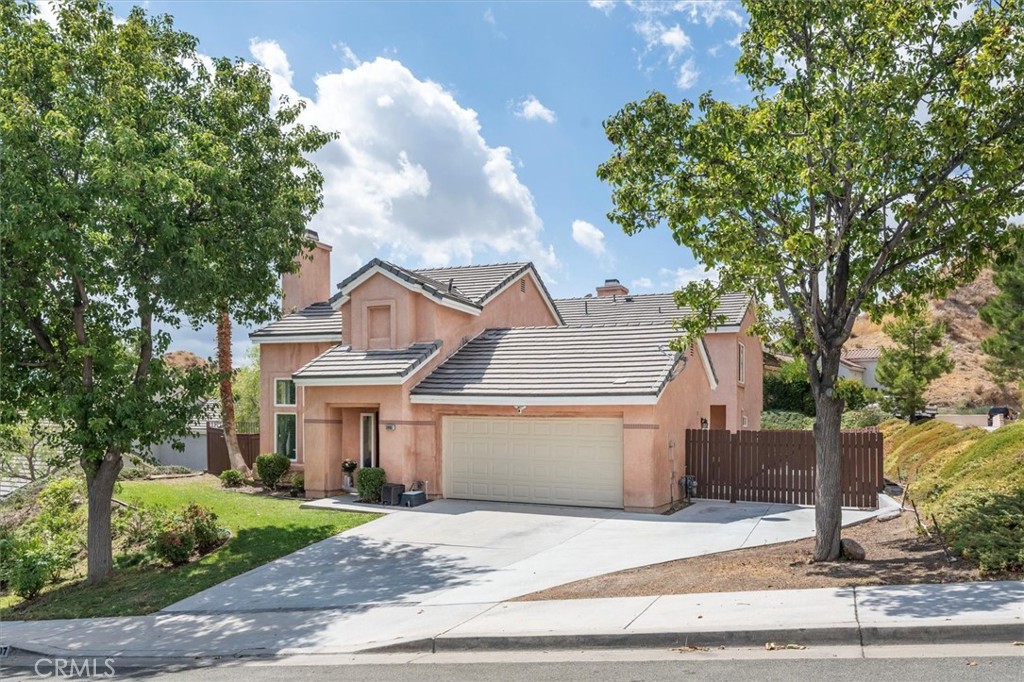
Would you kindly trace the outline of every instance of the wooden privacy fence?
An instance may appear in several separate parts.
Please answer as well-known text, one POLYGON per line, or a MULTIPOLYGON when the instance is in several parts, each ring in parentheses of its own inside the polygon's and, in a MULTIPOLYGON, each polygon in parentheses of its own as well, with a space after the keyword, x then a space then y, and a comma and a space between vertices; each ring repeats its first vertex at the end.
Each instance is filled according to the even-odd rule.
MULTIPOLYGON (((223 428, 208 423, 207 428, 207 471, 212 474, 218 475, 231 467, 224 435, 223 428)), ((250 469, 254 467, 255 460, 259 453, 260 433, 237 433, 240 450, 247 465, 250 469)))
MULTIPOLYGON (((688 429, 685 436, 686 474, 695 476, 697 481, 697 497, 725 500, 813 505, 815 501, 816 465, 814 437, 812 431, 742 431, 735 433, 723 430, 706 430, 688 429)), ((877 495, 883 488, 882 468, 883 450, 882 434, 876 431, 847 431, 842 433, 841 477, 842 505, 846 507, 875 508, 879 505, 877 495)))

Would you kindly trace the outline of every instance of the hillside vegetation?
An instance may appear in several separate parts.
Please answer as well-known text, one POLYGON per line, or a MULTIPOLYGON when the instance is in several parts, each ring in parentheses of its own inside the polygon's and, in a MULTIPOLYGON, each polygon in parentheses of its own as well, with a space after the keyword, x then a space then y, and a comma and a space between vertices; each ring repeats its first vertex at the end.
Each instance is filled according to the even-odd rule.
MULTIPOLYGON (((955 365, 953 372, 932 384, 924 396, 930 404, 948 407, 976 407, 1007 404, 1020 406, 1020 396, 1013 387, 1000 387, 984 366, 988 356, 981 350, 981 341, 992 334, 993 330, 979 318, 978 309, 999 292, 992 281, 992 271, 985 271, 974 282, 957 287, 944 299, 931 301, 929 305, 930 316, 946 325, 944 346, 948 348, 955 365)), ((881 326, 862 316, 855 323, 847 348, 889 347, 894 344, 882 330, 881 326)))
POLYGON ((886 441, 885 469, 887 477, 907 484, 909 497, 915 501, 924 519, 930 521, 933 513, 953 550, 978 563, 984 572, 1024 571, 1024 423, 1013 424, 991 432, 975 428, 961 428, 944 422, 930 421, 911 426, 895 419, 880 426, 886 441))

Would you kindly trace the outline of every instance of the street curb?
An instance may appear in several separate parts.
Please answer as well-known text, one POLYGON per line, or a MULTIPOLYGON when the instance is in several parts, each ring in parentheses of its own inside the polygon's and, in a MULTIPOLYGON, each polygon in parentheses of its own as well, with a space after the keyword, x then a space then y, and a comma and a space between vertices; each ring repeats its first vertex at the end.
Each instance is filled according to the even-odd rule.
POLYGON ((926 644, 1018 641, 1024 634, 1024 623, 1005 623, 1001 624, 913 626, 796 628, 732 631, 698 631, 610 633, 542 635, 445 636, 413 640, 359 650, 359 654, 372 653, 426 653, 480 651, 671 648, 692 646, 705 647, 762 647, 767 643, 819 646, 835 645, 876 646, 899 644, 926 644))

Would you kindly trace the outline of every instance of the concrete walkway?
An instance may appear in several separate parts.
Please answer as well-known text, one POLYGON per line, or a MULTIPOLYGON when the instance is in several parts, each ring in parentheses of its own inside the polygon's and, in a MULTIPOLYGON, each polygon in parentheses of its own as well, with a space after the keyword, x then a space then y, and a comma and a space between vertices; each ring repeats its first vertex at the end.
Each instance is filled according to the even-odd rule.
POLYGON ((1024 640, 1024 581, 708 594, 608 599, 437 606, 384 606, 371 609, 162 615, 132 618, 0 623, 0 644, 43 655, 60 656, 183 659, 236 656, 507 649, 706 646, 762 646, 767 642, 807 645, 842 644, 850 645, 987 641, 1011 643, 1024 640))
MULTIPOLYGON (((364 609, 381 605, 432 605, 492 604, 568 582, 628 568, 735 549, 781 542, 813 536, 814 509, 787 505, 700 501, 672 515, 632 514, 617 510, 441 500, 399 511, 313 545, 169 606, 164 613, 226 613, 352 608, 364 609)), ((877 512, 845 510, 844 523, 851 524, 873 517, 877 512)))

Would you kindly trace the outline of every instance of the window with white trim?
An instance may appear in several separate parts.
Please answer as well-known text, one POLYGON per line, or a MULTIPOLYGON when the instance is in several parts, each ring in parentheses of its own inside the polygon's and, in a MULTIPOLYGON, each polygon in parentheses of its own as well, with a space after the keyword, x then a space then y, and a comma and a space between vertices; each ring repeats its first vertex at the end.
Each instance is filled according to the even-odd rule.
POLYGON ((297 460, 297 415, 294 413, 275 413, 275 453, 285 456, 292 460, 297 460))
POLYGON ((275 380, 275 406, 292 406, 296 405, 296 389, 293 380, 280 378, 275 380))
POLYGON ((745 347, 743 343, 738 343, 738 352, 737 379, 738 383, 745 383, 745 347))

